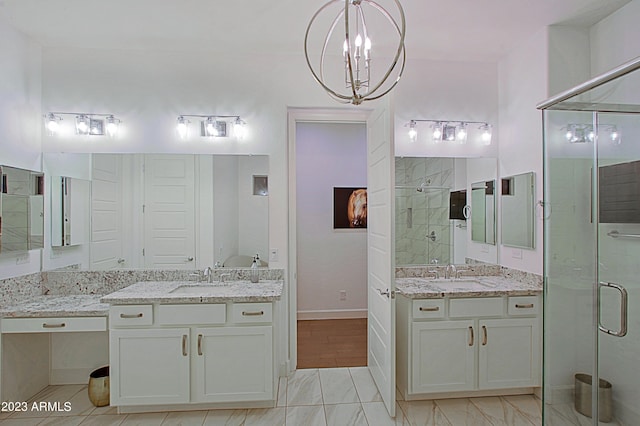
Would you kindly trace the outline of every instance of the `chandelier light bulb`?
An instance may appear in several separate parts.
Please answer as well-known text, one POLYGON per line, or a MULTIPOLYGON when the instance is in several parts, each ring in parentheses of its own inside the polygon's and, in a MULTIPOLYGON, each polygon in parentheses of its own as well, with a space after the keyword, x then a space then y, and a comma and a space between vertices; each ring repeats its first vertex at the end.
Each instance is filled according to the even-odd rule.
POLYGON ((343 45, 343 55, 345 58, 346 59, 348 54, 349 48, 346 38, 343 45))
POLYGON ((362 45, 362 38, 360 34, 357 34, 357 36, 355 40, 355 46, 357 47, 361 47, 362 45))
POLYGON ((365 40, 364 45, 365 59, 369 60, 370 58, 371 45, 371 41, 369 37, 366 37, 365 40))

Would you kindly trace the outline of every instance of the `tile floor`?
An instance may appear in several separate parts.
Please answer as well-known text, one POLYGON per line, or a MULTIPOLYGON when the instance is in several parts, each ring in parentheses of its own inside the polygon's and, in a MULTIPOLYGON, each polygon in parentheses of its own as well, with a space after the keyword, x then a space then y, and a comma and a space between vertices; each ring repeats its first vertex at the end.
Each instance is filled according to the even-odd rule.
MULTIPOLYGON (((38 412, 0 413, 0 425, 9 426, 58 425, 62 426, 91 425, 213 425, 316 426, 348 425, 361 426, 396 425, 505 426, 530 426, 541 425, 541 402, 531 395, 426 401, 397 401, 397 419, 390 419, 366 367, 297 370, 287 378, 280 378, 277 407, 268 409, 230 410, 220 410, 119 415, 113 407, 94 408, 88 400, 86 386, 80 385, 50 386, 34 397, 32 401, 71 401, 71 412, 38 412)), ((568 420, 559 415, 558 425, 570 424, 568 420)))

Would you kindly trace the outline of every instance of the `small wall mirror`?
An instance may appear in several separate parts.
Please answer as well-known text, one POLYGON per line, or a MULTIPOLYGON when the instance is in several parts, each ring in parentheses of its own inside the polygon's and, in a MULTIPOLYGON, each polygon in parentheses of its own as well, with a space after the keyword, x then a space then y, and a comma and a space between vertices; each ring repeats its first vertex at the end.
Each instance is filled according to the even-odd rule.
POLYGON ((496 241, 496 221, 495 216, 496 208, 495 185, 496 180, 474 182, 471 186, 471 229, 472 241, 488 244, 495 245, 496 241))
POLYGON ((85 244, 89 241, 90 227, 91 181, 70 177, 52 176, 51 181, 51 246, 58 247, 85 244))
POLYGON ((534 228, 535 202, 534 204, 535 190, 535 180, 533 171, 532 172, 501 178, 501 204, 502 212, 501 225, 502 244, 506 246, 530 249, 534 249, 534 243, 535 239, 534 228))
POLYGON ((0 166, 1 179, 0 184, 0 253, 4 254, 43 248, 44 240, 44 173, 5 166, 0 166))

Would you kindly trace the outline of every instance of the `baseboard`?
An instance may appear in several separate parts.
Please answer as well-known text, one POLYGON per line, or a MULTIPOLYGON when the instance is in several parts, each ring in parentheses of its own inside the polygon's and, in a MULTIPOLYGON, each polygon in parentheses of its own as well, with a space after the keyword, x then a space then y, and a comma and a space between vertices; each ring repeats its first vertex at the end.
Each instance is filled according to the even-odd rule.
POLYGON ((311 320, 334 319, 346 319, 363 318, 367 318, 368 314, 368 309, 355 309, 351 310, 323 310, 301 311, 297 311, 297 320, 311 320))

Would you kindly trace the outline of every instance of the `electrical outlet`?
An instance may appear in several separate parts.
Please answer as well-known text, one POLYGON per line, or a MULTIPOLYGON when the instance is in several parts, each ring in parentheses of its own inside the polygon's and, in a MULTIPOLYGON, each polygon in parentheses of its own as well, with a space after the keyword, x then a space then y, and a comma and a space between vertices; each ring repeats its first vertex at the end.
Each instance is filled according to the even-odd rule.
POLYGON ((511 249, 511 254, 512 258, 517 259, 522 259, 523 257, 523 253, 522 249, 521 249, 513 248, 515 249, 511 249))
POLYGON ((340 290, 340 299, 341 301, 345 301, 347 298, 347 294, 346 290, 340 290))
POLYGON ((29 255, 27 254, 21 254, 23 255, 19 255, 16 259, 16 265, 24 264, 29 262, 29 255))
POLYGON ((278 262, 279 260, 279 252, 278 248, 271 248, 269 251, 269 261, 272 262, 278 262))

